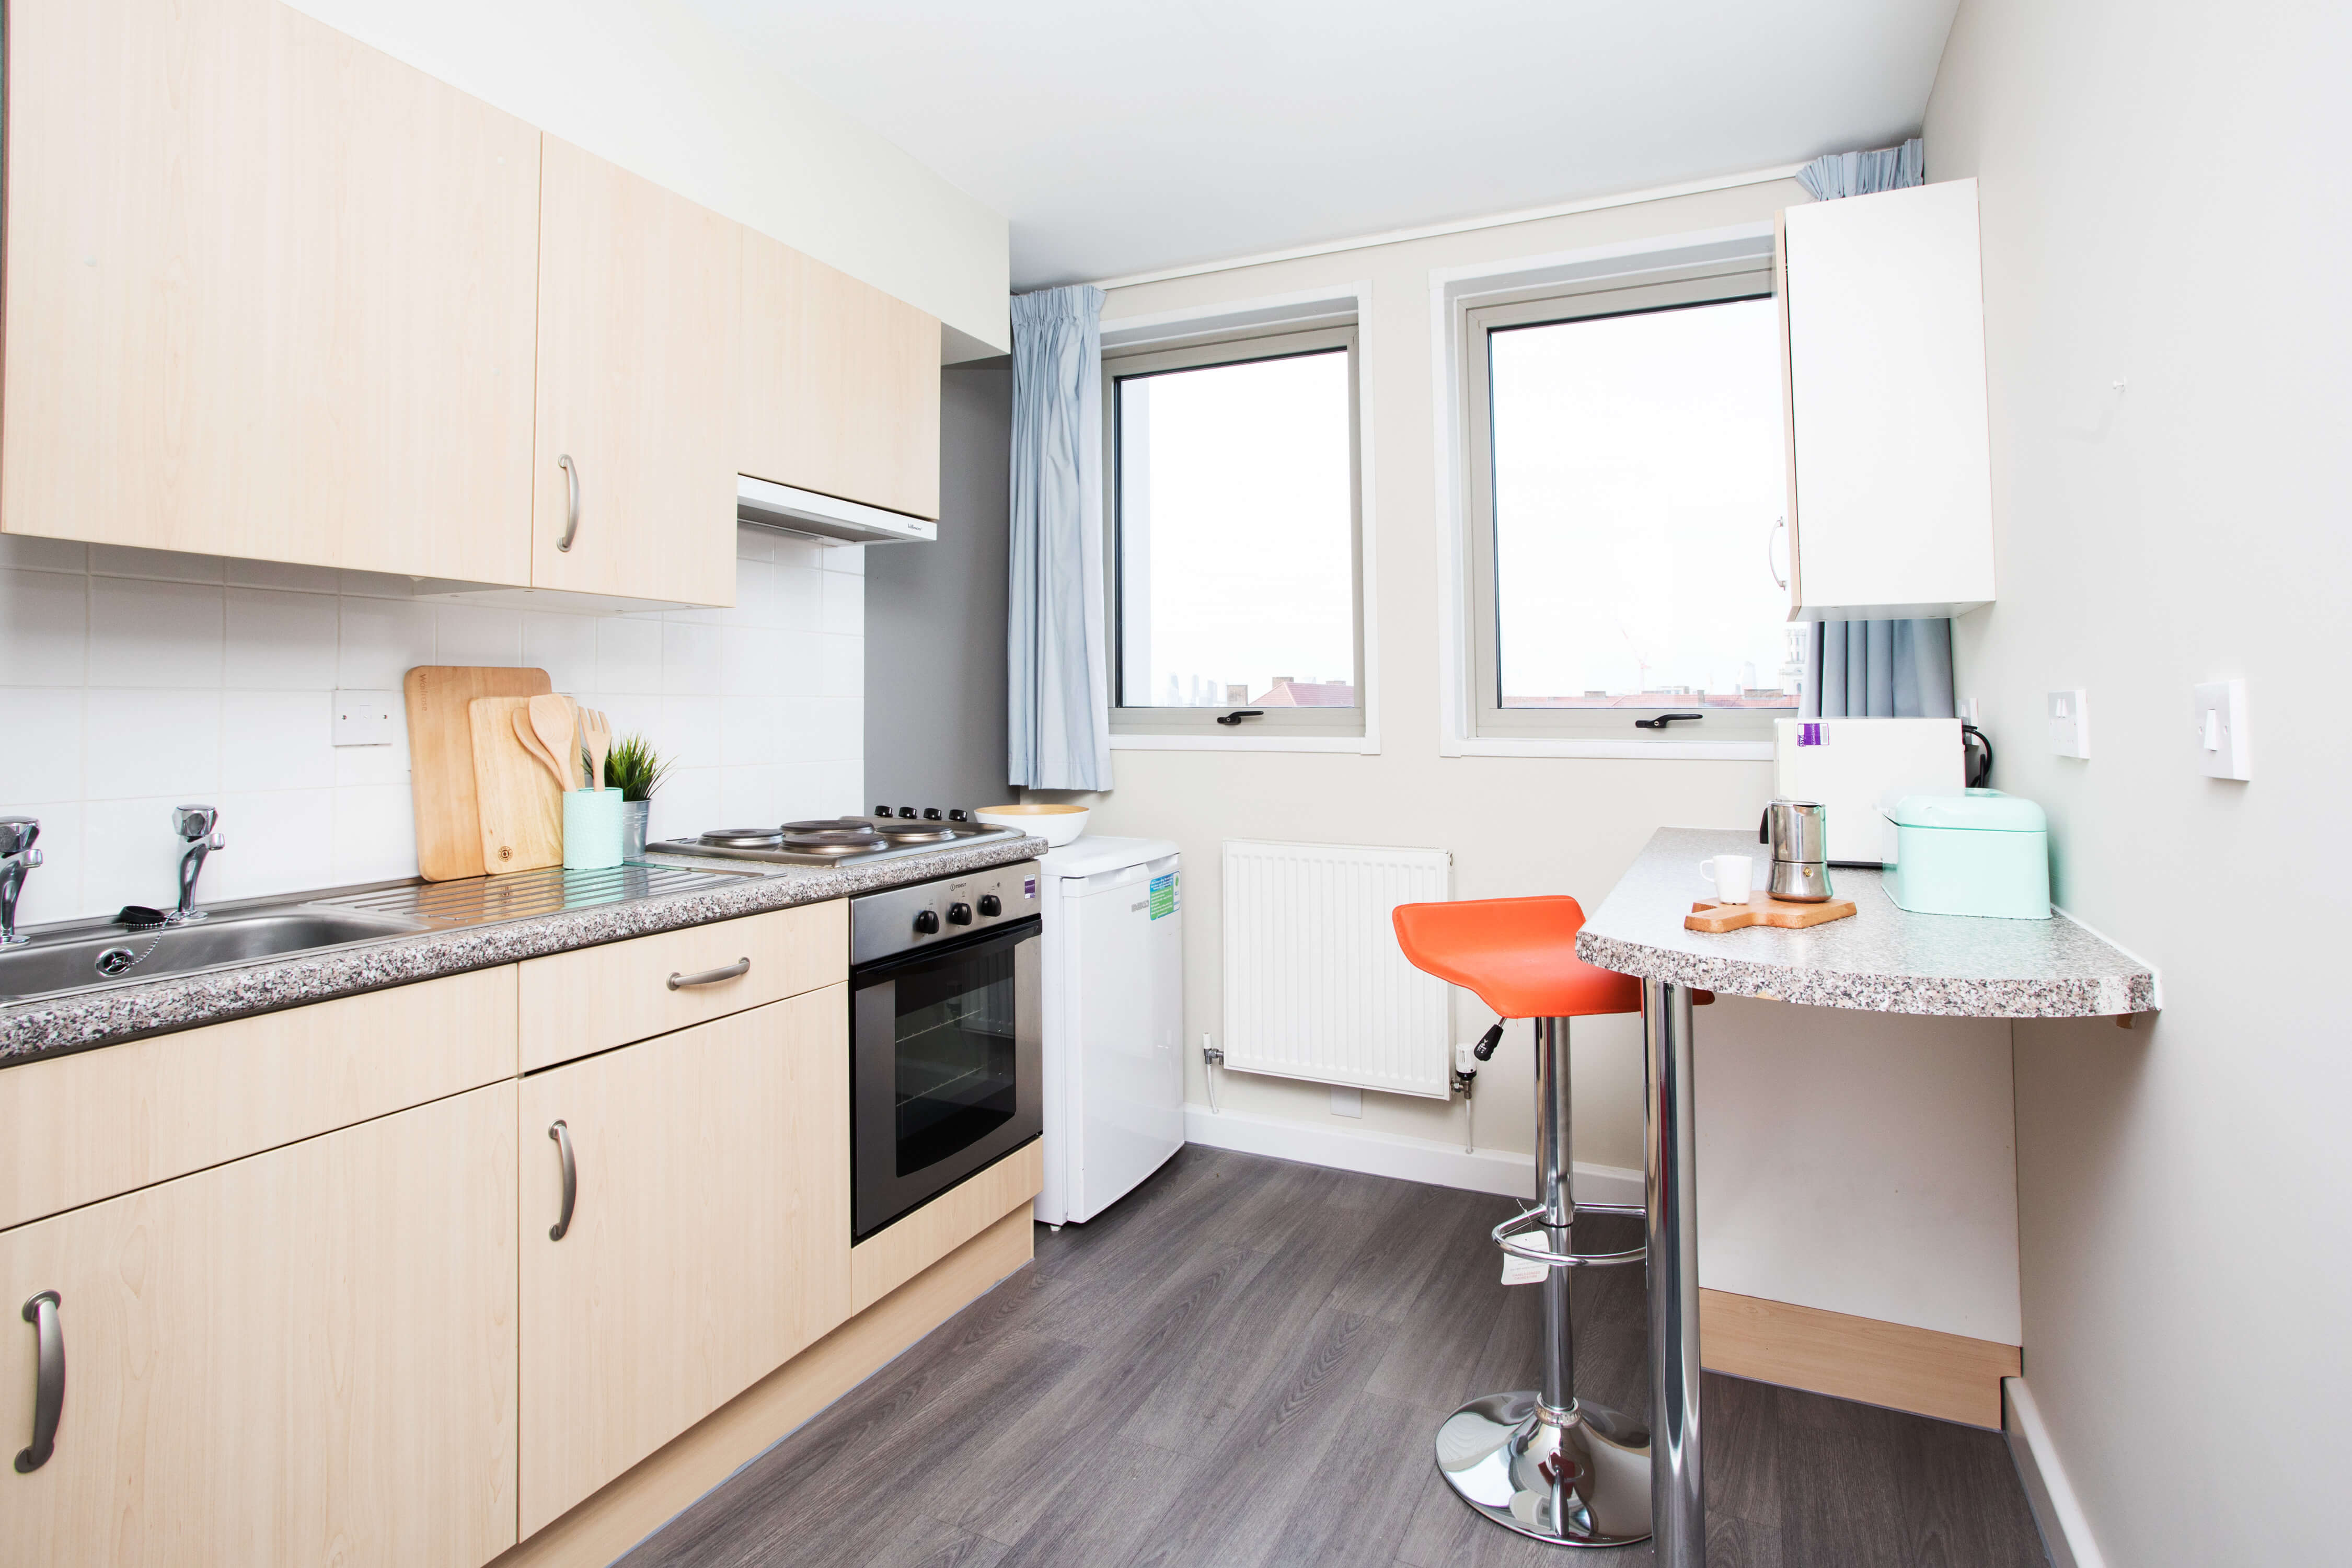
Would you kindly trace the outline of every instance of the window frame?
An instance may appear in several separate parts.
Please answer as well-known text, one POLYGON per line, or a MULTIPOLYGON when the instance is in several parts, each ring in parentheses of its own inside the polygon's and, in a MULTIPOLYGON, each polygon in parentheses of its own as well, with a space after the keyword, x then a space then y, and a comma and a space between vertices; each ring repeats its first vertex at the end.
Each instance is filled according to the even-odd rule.
POLYGON ((1308 323, 1220 331, 1104 350, 1102 366, 1104 453, 1105 605, 1112 737, 1160 736, 1246 742, 1256 737, 1353 742, 1368 735, 1360 342, 1354 321, 1335 324, 1327 318, 1308 323), (1124 703, 1124 485, 1120 464, 1122 412, 1118 388, 1120 381, 1173 372, 1336 352, 1346 353, 1349 414, 1350 680, 1358 700, 1349 708, 1270 708, 1234 727, 1217 723, 1234 706, 1182 707, 1124 703))
POLYGON ((1467 632, 1465 740, 1601 742, 1635 747, 1771 742, 1775 720, 1796 717, 1798 696, 1791 693, 1788 708, 1711 709, 1690 701, 1585 709, 1503 708, 1499 702, 1500 630, 1496 601, 1491 340, 1493 332, 1608 316, 1641 315, 1773 296, 1776 278, 1771 256, 1725 258, 1575 283, 1549 283, 1480 295, 1461 304, 1458 371, 1462 402, 1465 595, 1467 632), (1706 718, 1653 731, 1637 728, 1635 721, 1671 712, 1696 710, 1706 718))

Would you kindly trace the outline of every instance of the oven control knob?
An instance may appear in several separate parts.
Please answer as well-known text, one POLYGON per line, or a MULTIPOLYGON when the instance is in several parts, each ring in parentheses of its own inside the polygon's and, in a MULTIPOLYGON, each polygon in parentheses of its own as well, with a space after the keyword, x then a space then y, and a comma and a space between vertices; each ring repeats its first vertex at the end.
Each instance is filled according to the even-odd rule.
POLYGON ((982 896, 978 901, 978 910, 981 916, 992 918, 1002 914, 1003 909, 1002 901, 996 894, 989 893, 982 896))
POLYGON ((941 928, 939 914, 935 910, 926 909, 918 912, 914 919, 914 929, 916 932, 926 935, 938 933, 941 928))
POLYGON ((974 916, 971 904, 959 901, 951 904, 947 912, 947 918, 950 923, 960 925, 971 924, 974 916))

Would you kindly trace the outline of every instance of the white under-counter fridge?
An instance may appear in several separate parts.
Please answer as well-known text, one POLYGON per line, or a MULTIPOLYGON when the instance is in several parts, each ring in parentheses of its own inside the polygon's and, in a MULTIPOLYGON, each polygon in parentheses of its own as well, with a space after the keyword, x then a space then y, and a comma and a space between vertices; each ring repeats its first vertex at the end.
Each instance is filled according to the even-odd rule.
POLYGON ((1163 1164, 1183 1143, 1181 910, 1181 859, 1176 844, 1160 839, 1085 837, 1042 858, 1044 1186, 1034 1205, 1036 1219, 1054 1226, 1093 1218, 1163 1164))

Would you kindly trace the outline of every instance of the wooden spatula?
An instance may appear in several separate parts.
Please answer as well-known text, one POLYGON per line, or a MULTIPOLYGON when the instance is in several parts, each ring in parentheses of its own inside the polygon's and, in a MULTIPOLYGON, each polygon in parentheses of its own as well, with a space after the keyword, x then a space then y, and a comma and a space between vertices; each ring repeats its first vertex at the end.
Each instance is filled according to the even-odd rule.
POLYGON ((593 766, 593 785, 600 793, 604 787, 604 770, 605 761, 612 745, 612 735, 608 719, 602 710, 583 709, 582 713, 583 730, 586 746, 593 766))
POLYGON ((533 727, 527 705, 516 709, 512 714, 513 726, 519 741, 529 754, 544 767, 562 788, 564 775, 554 759, 541 741, 533 727))
POLYGON ((576 719, 571 700, 560 695, 532 697, 529 705, 531 726, 542 745, 558 763, 557 775, 566 792, 579 787, 579 748, 576 733, 576 719))

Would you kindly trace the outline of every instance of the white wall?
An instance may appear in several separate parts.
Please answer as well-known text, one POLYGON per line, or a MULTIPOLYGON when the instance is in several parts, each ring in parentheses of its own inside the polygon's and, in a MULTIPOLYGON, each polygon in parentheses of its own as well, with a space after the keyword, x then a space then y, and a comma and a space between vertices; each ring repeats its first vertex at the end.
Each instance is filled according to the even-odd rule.
MULTIPOLYGON (((1120 289, 1106 303, 1106 331, 1122 320, 1368 283, 1360 325, 1361 402, 1366 413, 1365 513, 1374 569, 1368 659, 1380 739, 1376 753, 1117 750, 1114 792, 1094 799, 1099 832, 1172 837, 1187 856, 1186 1047, 1189 1099, 1206 1105, 1199 1037, 1221 1031, 1219 852, 1225 837, 1436 847, 1454 852, 1455 898, 1570 893, 1594 908, 1660 825, 1752 827, 1771 788, 1769 762, 1440 755, 1444 559, 1432 274, 1493 262, 1674 238, 1760 222, 1803 195, 1792 181, 1775 182, 1120 289)), ((1759 1003, 1701 1014, 1701 1271, 1708 1286, 2016 1342, 2007 1026, 1981 1022, 1925 1026, 1890 1018, 1806 1027, 1798 1010, 1759 1003), (1834 1105, 1852 1126, 1810 1161, 1787 1158, 1790 1106, 1834 1105), (1959 1159, 1938 1139, 1894 1135, 1941 1124, 1976 1130, 1959 1159), (1969 1246, 1946 1246, 1933 1216, 1966 1215, 1969 1246), (1759 1105, 1738 1085, 1752 1079, 1770 1089, 1759 1105), (1715 1063, 1740 1052, 1738 1076, 1715 1063)), ((1573 1029, 1576 1160, 1627 1171, 1642 1163, 1642 1067, 1638 1020, 1629 1016, 1580 1020, 1573 1029)), ((1460 1148, 1465 1119, 1459 1104, 1366 1093, 1360 1119, 1335 1115, 1324 1087, 1225 1072, 1218 1092, 1225 1112, 1297 1126, 1302 1159, 1322 1133, 1368 1131, 1460 1148)), ((1523 1153, 1533 1149, 1529 1032, 1519 1025, 1480 1079, 1476 1137, 1482 1148, 1523 1153)), ((1456 992, 1455 1038, 1473 1039, 1491 1020, 1473 997, 1456 992)))
POLYGON ((734 50, 688 7, 654 0, 291 0, 300 10, 561 137, 933 313, 950 330, 947 357, 960 359, 1009 352, 1007 222, 898 148, 795 85, 773 66, 734 50))
POLYGON ((823 550, 741 530, 735 608, 595 616, 414 600, 406 578, 17 537, 0 538, 0 813, 40 817, 46 864, 30 876, 18 916, 25 924, 112 912, 126 903, 169 904, 179 850, 168 819, 177 804, 217 804, 227 845, 206 864, 199 893, 206 902, 416 875, 406 738, 388 747, 333 748, 330 710, 336 688, 398 691, 407 668, 425 663, 545 667, 556 689, 608 711, 619 734, 641 730, 678 768, 655 798, 655 833, 862 810, 863 550, 823 550))
POLYGON ((2341 714, 2346 607, 2352 603, 2352 215, 2344 199, 2352 12, 2340 5, 2213 6, 2187 0, 1963 0, 1926 121, 1928 176, 1979 179, 2000 580, 1996 605, 1964 620, 1956 647, 1962 689, 1982 700, 2006 786, 2050 810, 2061 900, 2164 969, 2166 1009, 2152 1026, 2021 1025, 2016 1054, 2025 1375, 2107 1561, 2139 1565, 2338 1562, 2352 1268, 2345 1212, 2352 1198, 2352 1060, 2337 981, 2344 960, 2330 858, 2352 758, 2341 714), (2198 775, 2189 684, 2234 675, 2251 682, 2254 781, 2231 784, 2198 775), (2053 759, 2041 742, 2038 703, 2048 689, 2086 686, 2095 723, 2089 761, 2053 759))

